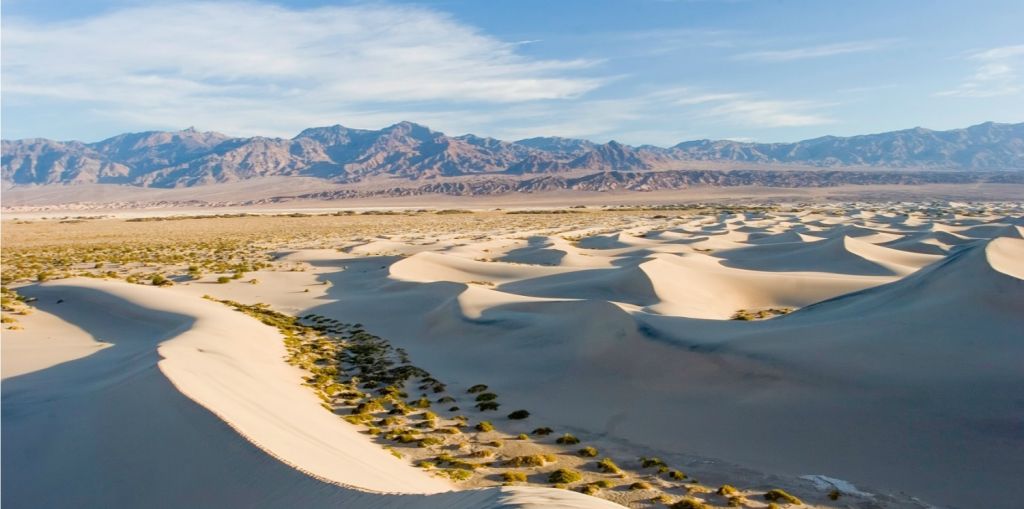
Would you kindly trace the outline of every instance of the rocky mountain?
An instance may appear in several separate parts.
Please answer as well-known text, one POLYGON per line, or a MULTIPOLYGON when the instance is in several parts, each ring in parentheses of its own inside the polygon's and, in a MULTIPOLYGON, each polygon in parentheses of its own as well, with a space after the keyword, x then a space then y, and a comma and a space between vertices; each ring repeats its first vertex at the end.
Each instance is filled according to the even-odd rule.
POLYGON ((697 161, 730 162, 753 166, 761 164, 802 166, 977 171, 986 170, 1024 170, 1024 124, 986 123, 958 130, 934 131, 920 128, 854 137, 824 137, 792 143, 753 143, 705 140, 683 142, 667 149, 648 145, 634 147, 613 141, 603 144, 557 137, 533 138, 511 142, 471 135, 452 137, 411 122, 403 122, 378 130, 351 129, 339 125, 306 129, 291 139, 256 137, 235 139, 219 133, 194 131, 127 133, 94 143, 40 139, 2 141, 2 180, 10 184, 118 183, 147 187, 184 187, 270 176, 309 176, 345 183, 377 178, 430 179, 471 175, 584 174, 681 170, 697 161))

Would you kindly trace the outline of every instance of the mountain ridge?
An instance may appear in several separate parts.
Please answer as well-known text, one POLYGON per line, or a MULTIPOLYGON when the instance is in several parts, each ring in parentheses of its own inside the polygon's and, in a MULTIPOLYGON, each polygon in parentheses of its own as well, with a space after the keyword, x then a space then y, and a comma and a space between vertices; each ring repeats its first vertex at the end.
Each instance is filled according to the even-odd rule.
POLYGON ((242 139, 193 129, 126 133, 92 143, 35 138, 2 141, 2 181, 15 185, 106 183, 162 188, 187 187, 270 176, 308 176, 345 184, 379 178, 414 180, 467 176, 660 171, 690 169, 694 163, 721 162, 745 165, 794 165, 834 170, 871 168, 969 171, 1024 170, 1024 123, 1008 124, 989 122, 961 129, 942 131, 919 128, 846 137, 826 136, 789 143, 761 143, 724 140, 691 140, 668 147, 626 145, 613 140, 603 144, 586 140, 555 137, 539 137, 510 141, 472 135, 450 136, 407 120, 378 130, 348 128, 339 124, 305 129, 292 138, 251 137, 242 139))

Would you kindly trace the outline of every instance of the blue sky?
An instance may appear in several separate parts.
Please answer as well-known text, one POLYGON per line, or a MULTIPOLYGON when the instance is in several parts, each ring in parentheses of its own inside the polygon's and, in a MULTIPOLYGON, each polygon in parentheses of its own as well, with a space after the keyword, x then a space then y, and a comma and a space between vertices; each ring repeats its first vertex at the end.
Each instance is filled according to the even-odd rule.
POLYGON ((6 138, 43 137, 94 141, 125 131, 194 127, 238 136, 261 135, 291 137, 304 127, 337 124, 375 129, 406 119, 452 134, 470 133, 507 139, 553 135, 666 146, 688 139, 719 138, 765 141, 790 141, 829 134, 849 135, 921 126, 943 130, 987 121, 1024 122, 1024 1, 791 1, 785 0, 481 1, 369 2, 281 1, 186 2, 3 0, 2 136, 6 138))

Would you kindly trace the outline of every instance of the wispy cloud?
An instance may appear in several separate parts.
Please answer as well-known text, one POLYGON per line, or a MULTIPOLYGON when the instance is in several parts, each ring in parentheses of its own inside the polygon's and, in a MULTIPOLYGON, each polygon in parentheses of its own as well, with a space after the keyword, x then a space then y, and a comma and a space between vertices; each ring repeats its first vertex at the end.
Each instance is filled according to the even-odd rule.
POLYGON ((713 118, 742 125, 765 128, 794 127, 829 124, 835 121, 824 114, 819 110, 832 105, 814 101, 771 99, 762 97, 757 94, 729 92, 703 93, 692 93, 685 89, 681 89, 682 94, 670 102, 675 105, 698 108, 692 113, 701 118, 713 118))
POLYGON ((890 47, 899 40, 893 39, 879 39, 875 40, 856 41, 774 50, 768 50, 749 52, 736 55, 732 58, 739 60, 752 60, 766 62, 782 62, 827 57, 848 54, 881 50, 890 47))
POLYGON ((955 88, 938 92, 933 95, 937 96, 946 96, 982 98, 1011 95, 1024 91, 1024 87, 1018 77, 1017 72, 1018 68, 1024 64, 1024 45, 1013 45, 993 48, 968 54, 967 59, 977 63, 974 73, 955 88))
POLYGON ((239 134, 275 132, 306 126, 326 116, 339 121, 368 112, 416 110, 418 104, 444 102, 454 110, 461 104, 504 104, 577 98, 606 82, 590 70, 596 61, 535 59, 516 53, 521 43, 500 41, 433 9, 375 4, 297 10, 259 2, 199 2, 126 8, 68 22, 35 23, 19 19, 4 19, 3 85, 5 101, 50 100, 92 105, 101 114, 121 118, 146 119, 150 125, 179 126, 207 123, 239 134))

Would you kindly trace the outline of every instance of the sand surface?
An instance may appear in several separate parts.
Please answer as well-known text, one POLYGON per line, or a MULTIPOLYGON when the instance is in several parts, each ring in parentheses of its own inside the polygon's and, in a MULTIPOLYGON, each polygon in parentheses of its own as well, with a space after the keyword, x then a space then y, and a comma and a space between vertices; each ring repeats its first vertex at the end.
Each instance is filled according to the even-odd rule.
MULTIPOLYGON (((654 453, 699 474, 708 483, 745 481, 762 488, 785 479, 819 491, 848 482, 858 494, 830 507, 903 507, 882 495, 903 491, 942 507, 1015 508, 1024 495, 1017 479, 1024 466, 1020 387, 1024 387, 1024 242, 1019 215, 964 214, 938 209, 928 214, 845 205, 826 210, 617 217, 600 224, 580 223, 480 231, 470 217, 451 230, 426 229, 319 240, 320 250, 299 243, 278 249, 276 263, 306 267, 302 272, 267 270, 251 273, 260 284, 212 284, 215 274, 164 289, 77 278, 24 287, 22 294, 39 297, 37 313, 21 320, 26 329, 4 337, 4 473, 4 501, 40 499, 59 504, 85 494, 106 505, 190 505, 206 485, 220 505, 280 505, 330 502, 405 506, 415 500, 452 508, 504 503, 598 507, 606 502, 563 490, 510 488, 440 493, 456 487, 391 456, 348 424, 325 411, 300 381, 302 373, 283 363, 284 350, 276 331, 200 296, 264 303, 293 314, 313 313, 364 326, 408 351, 418 364, 456 387, 487 383, 509 407, 530 409, 530 424, 558 427, 623 458, 654 453), (161 478, 155 491, 103 489, 112 477, 92 461, 142 487, 161 478), (770 310, 793 312, 767 320, 733 320, 737 314, 770 310), (53 483, 71 477, 81 480, 58 490, 53 483), (197 467, 171 476, 167 469, 193 464, 197 467), (69 450, 83 460, 62 464, 69 450), (418 494, 401 497, 364 491, 418 494), (130 443, 147 444, 142 455, 130 443), (138 458, 168 458, 158 464, 138 458)), ((517 426, 494 415, 496 426, 517 426)))

